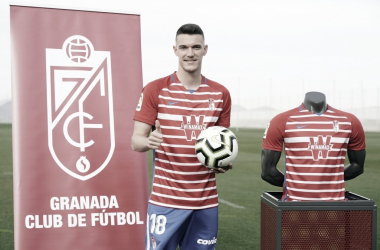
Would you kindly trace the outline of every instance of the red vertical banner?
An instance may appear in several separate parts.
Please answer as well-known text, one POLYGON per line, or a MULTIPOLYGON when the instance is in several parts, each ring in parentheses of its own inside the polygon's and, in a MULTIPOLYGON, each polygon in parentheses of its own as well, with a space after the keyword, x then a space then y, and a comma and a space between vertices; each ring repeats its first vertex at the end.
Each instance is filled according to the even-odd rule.
POLYGON ((146 155, 132 151, 130 143, 133 127, 133 115, 142 87, 140 15, 19 6, 11 6, 12 99, 13 103, 13 132, 15 249, 143 249, 146 224, 146 211, 148 196, 148 188, 146 155))

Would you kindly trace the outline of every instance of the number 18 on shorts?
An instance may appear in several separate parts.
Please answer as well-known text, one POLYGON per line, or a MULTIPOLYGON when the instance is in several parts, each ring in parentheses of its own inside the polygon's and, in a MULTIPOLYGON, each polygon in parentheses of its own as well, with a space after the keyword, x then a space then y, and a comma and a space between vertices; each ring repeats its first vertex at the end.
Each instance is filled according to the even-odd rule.
POLYGON ((162 207, 149 204, 148 209, 147 226, 146 239, 145 237, 146 250, 176 250, 178 245, 181 246, 181 250, 214 250, 216 245, 217 239, 218 217, 218 207, 199 210, 190 210, 162 207))

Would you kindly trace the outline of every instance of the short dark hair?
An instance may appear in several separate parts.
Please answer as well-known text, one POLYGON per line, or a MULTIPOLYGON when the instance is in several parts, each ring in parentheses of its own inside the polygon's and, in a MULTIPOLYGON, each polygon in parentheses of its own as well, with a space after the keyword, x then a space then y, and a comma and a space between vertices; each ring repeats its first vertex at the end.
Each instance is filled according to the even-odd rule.
POLYGON ((204 38, 204 34, 202 30, 199 25, 188 23, 183 25, 177 30, 176 37, 177 39, 177 36, 182 34, 195 35, 197 34, 202 36, 203 40, 204 38))

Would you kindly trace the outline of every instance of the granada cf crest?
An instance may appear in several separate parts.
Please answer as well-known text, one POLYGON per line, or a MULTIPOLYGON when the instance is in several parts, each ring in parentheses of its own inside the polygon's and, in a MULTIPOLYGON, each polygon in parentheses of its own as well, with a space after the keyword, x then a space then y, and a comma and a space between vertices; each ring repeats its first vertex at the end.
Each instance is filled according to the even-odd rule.
POLYGON ((338 133, 339 131, 339 121, 335 120, 333 122, 333 128, 334 132, 338 133))
POLYGON ((210 98, 209 100, 208 98, 209 106, 210 111, 211 110, 215 110, 216 108, 215 109, 215 104, 214 99, 210 98))
POLYGON ((115 146, 113 102, 110 51, 96 51, 90 40, 80 35, 68 37, 61 48, 46 48, 46 73, 47 91, 48 143, 50 152, 57 165, 65 172, 71 176, 80 180, 87 180, 99 174, 107 165, 112 157, 115 146))

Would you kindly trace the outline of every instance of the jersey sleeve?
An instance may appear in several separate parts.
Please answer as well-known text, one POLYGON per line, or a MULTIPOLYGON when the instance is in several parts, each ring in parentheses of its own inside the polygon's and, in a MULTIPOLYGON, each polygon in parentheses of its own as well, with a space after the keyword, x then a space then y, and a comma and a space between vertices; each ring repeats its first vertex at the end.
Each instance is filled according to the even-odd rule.
POLYGON ((268 123, 268 124, 265 132, 263 137, 262 148, 274 151, 278 151, 281 152, 283 148, 284 139, 285 135, 285 128, 287 117, 283 115, 285 114, 280 114, 276 116, 268 123))
POLYGON ((159 88, 155 82, 152 82, 148 84, 143 88, 135 113, 133 120, 138 121, 154 126, 155 122, 156 118, 157 120, 158 106, 158 97, 160 89, 159 88))
POLYGON ((223 109, 219 116, 218 120, 215 125, 220 126, 222 126, 228 128, 230 127, 230 123, 231 105, 231 97, 229 91, 225 88, 224 87, 223 94, 223 109))
POLYGON ((361 123, 357 117, 351 114, 350 113, 350 118, 352 127, 352 131, 350 137, 350 138, 347 149, 350 150, 358 151, 362 150, 366 148, 365 141, 365 136, 363 128, 361 123))

